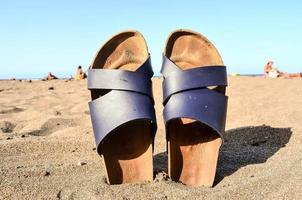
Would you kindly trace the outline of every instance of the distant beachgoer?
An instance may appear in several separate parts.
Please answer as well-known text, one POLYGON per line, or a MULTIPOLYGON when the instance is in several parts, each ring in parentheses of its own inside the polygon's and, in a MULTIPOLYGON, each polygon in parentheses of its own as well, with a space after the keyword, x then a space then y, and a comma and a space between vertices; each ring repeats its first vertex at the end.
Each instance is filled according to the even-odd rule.
POLYGON ((85 72, 84 73, 81 66, 78 66, 76 73, 75 79, 77 80, 81 80, 86 78, 87 76, 85 72))
POLYGON ((47 76, 48 77, 46 77, 43 79, 41 80, 50 80, 59 79, 57 77, 50 72, 49 72, 47 76))
POLYGON ((264 67, 264 73, 266 77, 273 78, 283 77, 284 78, 302 78, 302 73, 291 73, 283 72, 279 71, 276 67, 273 67, 274 62, 271 60, 269 60, 264 67))

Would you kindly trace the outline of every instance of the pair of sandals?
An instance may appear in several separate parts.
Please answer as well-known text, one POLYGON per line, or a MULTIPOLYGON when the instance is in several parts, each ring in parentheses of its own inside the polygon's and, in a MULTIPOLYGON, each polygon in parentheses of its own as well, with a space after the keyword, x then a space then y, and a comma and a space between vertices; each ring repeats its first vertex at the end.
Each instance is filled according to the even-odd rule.
MULTIPOLYGON (((225 127, 227 104, 227 98, 224 93, 227 85, 227 72, 220 55, 212 43, 199 33, 188 30, 178 30, 171 33, 168 38, 163 56, 163 63, 161 71, 163 75, 163 92, 164 118, 168 151, 168 173, 172 180, 181 182, 187 185, 196 186, 212 186, 214 181, 219 151, 225 127)), ((151 79, 153 75, 150 58, 146 42, 142 34, 136 31, 124 31, 110 38, 97 53, 88 74, 88 88, 91 92, 92 101, 89 102, 90 114, 98 153, 103 157, 107 173, 107 179, 110 184, 132 183, 144 181, 149 181, 153 179, 153 162, 152 158, 155 134, 157 129, 151 79)))

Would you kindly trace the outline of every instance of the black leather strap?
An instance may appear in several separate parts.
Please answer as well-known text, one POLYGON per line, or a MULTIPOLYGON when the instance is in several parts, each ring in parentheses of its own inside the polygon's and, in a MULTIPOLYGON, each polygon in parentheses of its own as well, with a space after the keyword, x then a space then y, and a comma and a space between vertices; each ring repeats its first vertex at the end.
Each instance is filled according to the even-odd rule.
POLYGON ((97 147, 99 153, 102 154, 101 145, 107 135, 111 133, 115 129, 120 126, 128 122, 135 120, 145 120, 151 123, 153 138, 155 137, 156 125, 156 120, 155 113, 152 100, 147 96, 136 93, 124 91, 118 91, 114 90, 102 97, 90 102, 89 103, 90 114, 97 147))
POLYGON ((224 87, 227 86, 227 74, 225 66, 211 66, 192 68, 194 69, 183 70, 176 66, 168 57, 163 56, 163 64, 161 72, 164 76, 163 87, 164 120, 167 129, 169 121, 179 118, 188 118, 196 120, 210 127, 218 133, 223 140, 223 134, 225 130, 225 125, 227 109, 227 98, 224 94, 208 89, 209 86, 220 86, 224 87))
POLYGON ((227 86, 227 75, 225 66, 219 66, 199 67, 188 70, 182 70, 178 68, 175 64, 171 62, 168 58, 164 57, 163 68, 162 72, 164 76, 163 87, 163 102, 165 103, 170 96, 176 93, 188 90, 208 87, 211 86, 227 86))
POLYGON ((131 91, 141 93, 150 96, 152 99, 152 84, 150 78, 154 75, 151 67, 150 56, 141 67, 135 72, 123 70, 107 69, 92 69, 88 70, 88 89, 101 89, 120 90, 131 91))
POLYGON ((151 78, 153 74, 150 60, 150 56, 142 66, 141 66, 134 72, 122 70, 93 69, 89 70, 88 77, 88 88, 92 90, 110 90, 110 92, 90 102, 89 101, 89 106, 92 124, 95 137, 95 140, 99 154, 102 154, 102 144, 105 140, 106 136, 110 134, 115 129, 124 124, 134 120, 143 120, 148 121, 151 125, 151 131, 154 139, 157 126, 156 121, 152 91, 152 85, 151 78))
POLYGON ((223 134, 225 129, 225 123, 227 108, 227 97, 221 94, 211 90, 206 88, 202 89, 192 90, 175 94, 171 96, 164 109, 164 119, 166 126, 172 119, 183 118, 188 118, 196 120, 202 123, 207 125, 213 129, 223 138, 223 134))

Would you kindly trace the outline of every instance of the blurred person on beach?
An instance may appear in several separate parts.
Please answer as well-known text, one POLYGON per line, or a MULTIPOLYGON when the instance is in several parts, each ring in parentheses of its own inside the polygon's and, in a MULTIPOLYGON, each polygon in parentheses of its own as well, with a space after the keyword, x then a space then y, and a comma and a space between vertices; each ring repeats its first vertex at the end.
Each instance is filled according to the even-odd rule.
POLYGON ((264 73, 266 77, 271 78, 276 78, 280 77, 287 78, 302 78, 302 73, 291 73, 283 72, 279 71, 276 67, 273 67, 274 62, 271 60, 269 60, 264 67, 264 73))
POLYGON ((59 79, 57 77, 50 72, 49 72, 47 76, 43 79, 41 80, 50 80, 59 79))
POLYGON ((86 73, 82 70, 82 66, 80 66, 82 65, 78 66, 75 77, 76 80, 81 80, 86 78, 87 77, 86 73))

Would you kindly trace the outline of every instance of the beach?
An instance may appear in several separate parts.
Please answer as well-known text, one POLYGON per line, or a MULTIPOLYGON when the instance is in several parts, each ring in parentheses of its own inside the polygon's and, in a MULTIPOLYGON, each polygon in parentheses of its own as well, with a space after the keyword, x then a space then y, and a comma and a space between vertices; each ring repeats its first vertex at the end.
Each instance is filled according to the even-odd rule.
POLYGON ((226 127, 225 140, 220 152, 215 182, 213 188, 201 187, 190 187, 171 181, 167 174, 167 161, 165 132, 162 114, 162 78, 153 78, 153 88, 158 128, 155 140, 154 157, 154 181, 136 184, 108 185, 105 176, 105 168, 100 157, 96 152, 88 107, 90 96, 85 80, 81 81, 69 80, 33 81, 3 80, 0 84, 0 199, 130 199, 301 199, 302 190, 302 79, 268 79, 261 77, 229 77, 229 85, 226 92, 229 97, 226 127))

